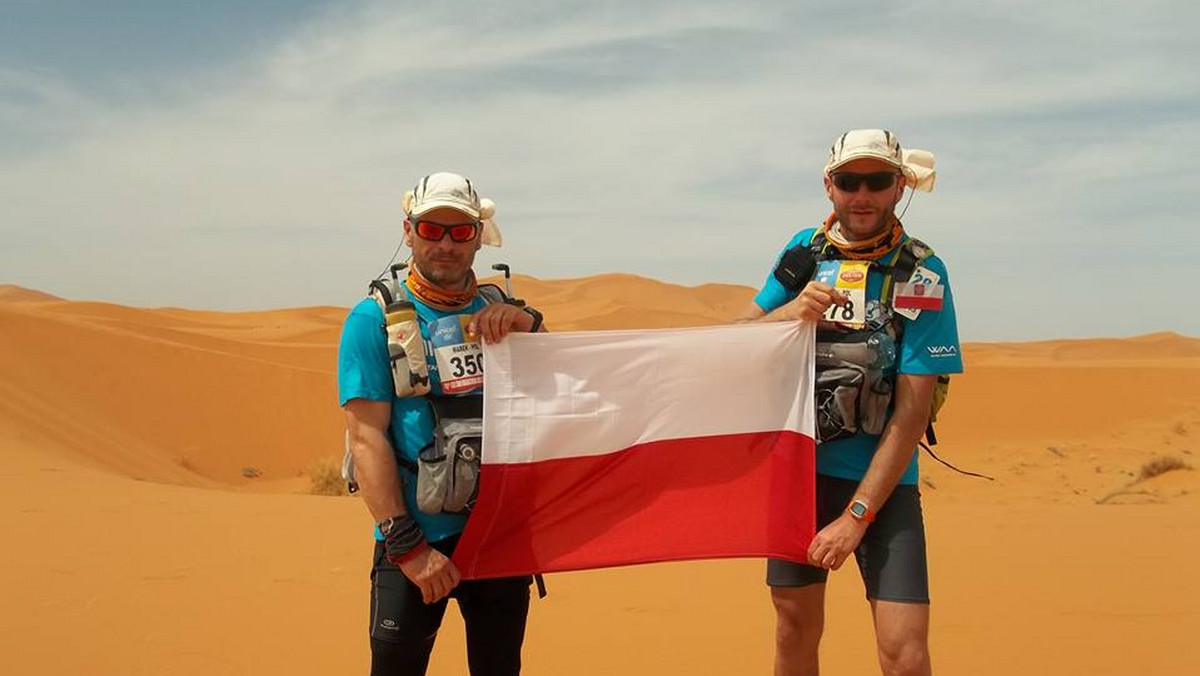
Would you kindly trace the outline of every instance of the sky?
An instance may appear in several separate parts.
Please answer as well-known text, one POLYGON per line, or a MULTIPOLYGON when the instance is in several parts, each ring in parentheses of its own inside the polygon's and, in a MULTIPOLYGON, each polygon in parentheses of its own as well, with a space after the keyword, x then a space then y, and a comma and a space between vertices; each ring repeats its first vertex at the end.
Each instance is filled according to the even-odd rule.
POLYGON ((903 217, 908 231, 931 245, 948 265, 962 339, 977 341, 1137 335, 1166 329, 1200 336, 1192 286, 1200 257, 1200 77, 1199 4, 1175 1, 790 2, 665 2, 661 0, 379 2, 371 0, 212 1, 0 0, 0 281, 68 297, 135 305, 242 310, 313 305, 350 306, 388 262, 400 241, 402 193, 427 172, 461 172, 495 203, 506 246, 480 252, 479 270, 503 260, 517 272, 553 279, 620 271, 687 285, 715 282, 760 286, 791 234, 820 222, 830 210, 820 177, 831 142, 848 128, 887 127, 907 146, 935 152, 939 177, 934 193, 917 193, 903 217))

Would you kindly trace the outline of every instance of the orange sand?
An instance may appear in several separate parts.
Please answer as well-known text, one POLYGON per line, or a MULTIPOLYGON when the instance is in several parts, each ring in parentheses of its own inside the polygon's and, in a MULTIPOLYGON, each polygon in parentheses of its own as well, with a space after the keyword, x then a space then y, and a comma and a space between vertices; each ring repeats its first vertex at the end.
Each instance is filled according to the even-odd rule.
MULTIPOLYGON (((344 308, 304 308, 244 314, 130 307, 64 300, 17 287, 0 286, 0 449, 8 467, 0 475, 0 529, 9 544, 0 564, 0 654, 9 674, 365 674, 369 519, 356 499, 305 495, 310 465, 340 456, 341 416, 335 401, 335 347, 344 308)), ((932 567, 934 668, 949 674, 1200 674, 1200 659, 1185 646, 1200 627, 1200 588, 1192 561, 1200 552, 1200 472, 1180 470, 1132 484, 1144 462, 1165 455, 1194 465, 1200 431, 1200 393, 1190 380, 1200 373, 1200 340, 1160 333, 1135 339, 968 345, 968 375, 956 378, 939 429, 939 455, 967 469, 994 475, 995 483, 964 477, 922 457, 932 567)), ((525 654, 527 675, 770 673, 773 619, 759 560, 658 565, 550 576, 550 598, 533 603, 525 654)), ((544 310, 551 329, 648 327, 723 323, 752 297, 749 288, 721 285, 684 288, 622 274, 563 281, 514 280, 518 291, 544 310)), ((847 568, 832 577, 824 655, 826 673, 876 673, 870 625, 856 572, 847 568)), ((430 674, 465 674, 460 623, 451 611, 430 674)))

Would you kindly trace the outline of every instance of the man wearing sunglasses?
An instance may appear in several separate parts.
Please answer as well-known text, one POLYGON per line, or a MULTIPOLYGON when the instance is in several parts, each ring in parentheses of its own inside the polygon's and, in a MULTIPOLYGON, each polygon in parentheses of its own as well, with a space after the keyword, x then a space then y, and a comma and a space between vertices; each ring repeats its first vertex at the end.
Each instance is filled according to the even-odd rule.
POLYGON ((503 340, 508 333, 542 331, 541 315, 533 309, 486 298, 472 269, 476 253, 484 244, 500 246, 500 234, 493 220, 495 204, 479 197, 471 181, 455 173, 435 173, 421 179, 405 196, 403 238, 413 253, 406 280, 392 288, 397 304, 388 304, 387 317, 377 301, 369 297, 354 307, 345 322, 339 348, 339 400, 344 409, 357 483, 376 525, 370 612, 371 673, 380 676, 424 675, 449 597, 455 596, 464 619, 470 673, 474 676, 510 676, 518 674, 529 600, 530 577, 462 581, 450 557, 468 518, 462 511, 426 513, 427 504, 417 500, 418 476, 423 483, 429 448, 440 448, 448 433, 441 406, 461 406, 468 400, 481 400, 483 363, 479 341, 491 343, 503 340), (402 381, 394 378, 395 352, 389 354, 389 333, 394 318, 414 311, 420 333, 418 365, 426 391, 409 390, 408 368, 402 381))
POLYGON ((818 321, 816 381, 817 472, 815 504, 819 526, 805 562, 769 560, 766 574, 776 612, 776 675, 818 674, 818 647, 823 629, 825 584, 829 570, 837 570, 853 552, 860 569, 874 621, 879 661, 884 674, 930 674, 928 578, 916 459, 917 444, 929 426, 936 390, 945 386, 945 374, 962 372, 954 309, 945 266, 924 244, 910 237, 893 211, 907 188, 931 192, 936 177, 931 152, 901 149, 896 137, 886 130, 853 130, 836 139, 824 171, 824 188, 834 210, 821 226, 795 234, 742 321, 818 321))

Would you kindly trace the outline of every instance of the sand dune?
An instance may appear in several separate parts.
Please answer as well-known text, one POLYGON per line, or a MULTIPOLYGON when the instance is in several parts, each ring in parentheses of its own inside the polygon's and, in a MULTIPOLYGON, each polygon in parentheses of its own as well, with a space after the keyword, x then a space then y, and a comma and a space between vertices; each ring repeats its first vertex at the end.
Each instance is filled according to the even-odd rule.
POLYGON ((21 287, 16 285, 0 284, 0 302, 7 303, 17 303, 36 302, 57 301, 61 300, 59 297, 46 293, 21 287))
MULTIPOLYGON (((13 552, 0 564, 5 610, 0 616, 0 646, 13 673, 66 674, 325 673, 366 670, 367 516, 356 499, 303 495, 310 465, 340 453, 342 415, 336 407, 335 350, 344 308, 324 307, 229 313, 68 301, 18 287, 0 285, 0 445, 9 470, 0 474, 0 524, 13 552)), ((941 673, 1198 673, 1200 662, 1185 644, 1200 626, 1200 583, 1185 571, 1199 540, 1200 472, 1184 469, 1142 478, 1153 461, 1195 465, 1200 424, 1200 394, 1187 383, 1200 372, 1200 339, 1156 333, 1138 338, 967 345, 968 374, 954 379, 935 450, 951 463, 996 477, 994 483, 961 475, 922 457, 933 568, 935 661, 941 673)), ((720 561, 631 568, 552 576, 550 598, 534 604, 526 653, 527 674, 736 674, 769 672, 772 617, 758 561, 720 561)), ((573 280, 513 279, 518 293, 545 311, 547 324, 556 330, 702 325, 728 321, 754 294, 749 288, 724 285, 680 287, 624 274, 573 280)), ((869 623, 855 574, 845 569, 833 577, 825 654, 828 673, 874 672, 869 623)), ((452 612, 430 673, 464 673, 461 634, 452 612)))
POLYGON ((1015 365, 1023 363, 1035 365, 1047 360, 1066 365, 1076 363, 1090 366, 1099 361, 1111 366, 1113 362, 1126 362, 1140 364, 1150 361, 1168 362, 1172 360, 1200 359, 1200 339, 1191 338, 1172 333, 1156 333, 1127 339, 1103 339, 1050 341, 1009 344, 976 343, 971 346, 974 363, 978 364, 1015 365))
MULTIPOLYGON (((713 284, 696 287, 684 287, 626 274, 608 274, 583 279, 550 282, 519 275, 513 278, 514 294, 537 306, 556 330, 648 328, 709 325, 725 323, 749 302, 755 292, 747 287, 713 284)), ((499 282, 494 277, 483 281, 499 282)))

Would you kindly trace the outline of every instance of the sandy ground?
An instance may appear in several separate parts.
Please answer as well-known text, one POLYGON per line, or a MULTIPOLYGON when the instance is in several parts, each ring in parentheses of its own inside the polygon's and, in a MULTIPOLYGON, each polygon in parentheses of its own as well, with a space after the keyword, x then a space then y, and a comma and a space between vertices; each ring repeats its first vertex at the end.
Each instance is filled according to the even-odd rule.
MULTIPOLYGON (((344 308, 303 308, 251 313, 219 313, 64 301, 27 289, 0 286, 0 493, 0 529, 7 543, 0 565, 0 652, 6 672, 40 674, 365 674, 369 519, 356 498, 307 495, 311 467, 340 455, 341 415, 335 404, 334 353, 344 308)), ((1133 339, 968 345, 968 375, 956 378, 939 429, 941 457, 997 481, 966 478, 922 457, 934 600, 932 637, 936 671, 954 674, 1200 674, 1200 657, 1186 646, 1200 627, 1200 588, 1192 561, 1200 552, 1200 471, 1177 470, 1139 481, 1142 467, 1160 457, 1196 466, 1200 449, 1200 393, 1190 382, 1200 371, 1200 340, 1161 333, 1133 339)), ((721 674, 770 673, 773 618, 759 560, 658 565, 550 576, 550 597, 533 603, 525 654, 526 674, 721 674)), ((718 284, 686 289, 621 274, 566 281, 516 280, 517 290, 541 307, 554 330, 722 323, 750 298, 751 289, 718 284)), ((848 567, 832 578, 823 658, 827 674, 876 672, 870 623, 857 574, 848 567)), ((431 674, 466 673, 460 624, 452 609, 435 653, 431 674)))

